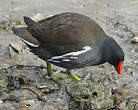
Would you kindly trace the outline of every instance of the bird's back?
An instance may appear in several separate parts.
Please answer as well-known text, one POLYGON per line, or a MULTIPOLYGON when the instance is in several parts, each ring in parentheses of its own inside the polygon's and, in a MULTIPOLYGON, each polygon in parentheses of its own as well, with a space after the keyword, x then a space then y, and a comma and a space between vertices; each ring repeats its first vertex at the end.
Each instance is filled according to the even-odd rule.
POLYGON ((83 44, 84 42, 84 45, 88 43, 93 44, 95 44, 97 39, 98 40, 101 38, 99 37, 103 37, 104 33, 100 26, 94 21, 88 17, 80 14, 74 13, 60 13, 62 14, 58 14, 49 18, 47 18, 38 22, 39 23, 44 26, 47 30, 44 31, 48 34, 47 35, 46 37, 51 40, 54 40, 53 43, 61 44, 65 43, 65 44, 69 43, 74 43, 76 44, 77 42, 83 44))
POLYGON ((28 27, 27 27, 30 32, 34 37, 40 41, 40 45, 42 45, 44 46, 55 55, 61 55, 70 52, 80 50, 85 46, 88 46, 95 45, 103 39, 101 38, 106 36, 104 32, 98 24, 88 17, 86 17, 86 16, 74 13, 62 13, 49 18, 47 18, 38 22, 38 23, 35 22, 29 18, 25 18, 25 23, 26 23, 28 27))

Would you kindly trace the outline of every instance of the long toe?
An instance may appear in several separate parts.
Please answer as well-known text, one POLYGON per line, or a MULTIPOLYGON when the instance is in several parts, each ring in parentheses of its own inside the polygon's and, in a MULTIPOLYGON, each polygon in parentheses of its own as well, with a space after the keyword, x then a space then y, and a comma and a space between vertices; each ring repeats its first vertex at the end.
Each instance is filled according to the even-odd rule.
POLYGON ((57 74, 57 72, 53 72, 52 74, 51 72, 51 77, 54 79, 61 79, 62 80, 68 78, 67 76, 62 76, 57 74))
POLYGON ((76 81, 80 81, 81 79, 77 76, 70 71, 72 70, 67 70, 67 74, 73 78, 71 79, 74 79, 76 81))
POLYGON ((66 77, 68 76, 62 76, 57 74, 61 71, 54 72, 52 68, 52 64, 48 63, 47 64, 47 72, 50 77, 55 80, 62 79, 68 78, 66 77))

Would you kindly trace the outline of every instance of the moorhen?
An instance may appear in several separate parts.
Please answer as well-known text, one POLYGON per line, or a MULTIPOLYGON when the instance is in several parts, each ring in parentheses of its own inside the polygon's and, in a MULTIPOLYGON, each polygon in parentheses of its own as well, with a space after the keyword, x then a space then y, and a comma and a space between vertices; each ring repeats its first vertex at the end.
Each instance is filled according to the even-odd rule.
POLYGON ((18 27, 13 27, 12 29, 14 34, 15 34, 20 37, 23 42, 26 43, 33 53, 39 57, 47 62, 47 70, 51 75, 56 76, 53 71, 51 65, 51 63, 57 66, 62 67, 67 69, 67 73, 73 78, 77 80, 80 80, 77 76, 71 73, 71 69, 83 68, 84 67, 98 65, 102 64, 106 62, 107 62, 114 66, 117 72, 119 77, 120 77, 121 73, 121 69, 124 59, 124 53, 122 49, 117 43, 114 39, 105 34, 105 33, 97 23, 90 18, 86 16, 80 14, 68 12, 67 13, 63 13, 52 16, 53 17, 46 18, 38 22, 33 21, 32 19, 28 17, 24 17, 24 22, 26 23, 27 27, 17 28, 18 27))

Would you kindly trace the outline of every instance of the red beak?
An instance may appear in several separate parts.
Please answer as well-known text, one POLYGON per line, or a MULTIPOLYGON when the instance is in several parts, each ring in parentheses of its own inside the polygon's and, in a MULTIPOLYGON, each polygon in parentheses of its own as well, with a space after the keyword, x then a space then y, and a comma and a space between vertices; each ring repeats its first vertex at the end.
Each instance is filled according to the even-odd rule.
POLYGON ((118 77, 121 77, 121 71, 123 62, 119 62, 118 66, 116 68, 117 74, 118 72, 118 77))

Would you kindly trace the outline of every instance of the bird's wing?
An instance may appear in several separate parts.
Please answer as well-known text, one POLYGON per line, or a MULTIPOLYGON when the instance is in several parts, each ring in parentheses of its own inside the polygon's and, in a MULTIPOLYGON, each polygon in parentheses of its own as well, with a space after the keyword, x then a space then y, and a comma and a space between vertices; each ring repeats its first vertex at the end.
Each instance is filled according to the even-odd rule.
MULTIPOLYGON (((82 21, 76 21, 72 18, 73 19, 64 19, 60 21, 63 21, 58 23, 56 22, 54 23, 55 20, 51 21, 51 22, 43 24, 45 23, 44 22, 38 23, 34 21, 28 17, 24 17, 24 20, 27 26, 28 26, 27 28, 32 35, 39 41, 41 42, 41 46, 42 45, 55 55, 60 55, 65 54, 70 52, 74 52, 79 50, 83 50, 81 49, 86 46, 95 45, 98 41, 104 32, 103 31, 98 24, 94 23, 96 22, 87 22, 87 20, 82 21), (47 26, 45 25, 47 24, 49 25, 47 26)), ((61 19, 60 17, 59 20, 61 19)), ((88 20, 89 21, 89 18, 88 20)))

